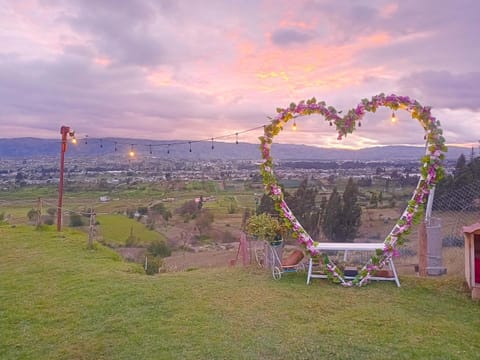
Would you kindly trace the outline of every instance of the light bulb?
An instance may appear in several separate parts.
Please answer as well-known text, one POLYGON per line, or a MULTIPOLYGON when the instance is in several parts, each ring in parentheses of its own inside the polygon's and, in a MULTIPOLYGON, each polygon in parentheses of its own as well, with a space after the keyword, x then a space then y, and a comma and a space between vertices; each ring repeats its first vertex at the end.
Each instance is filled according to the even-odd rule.
POLYGON ((392 112, 391 118, 391 122, 394 123, 397 121, 397 116, 396 118, 395 112, 392 112))
POLYGON ((73 143, 71 144, 76 144, 77 142, 76 138, 74 136, 71 141, 73 143))
POLYGON ((295 132, 297 129, 296 121, 294 119, 294 122, 292 128, 295 132))

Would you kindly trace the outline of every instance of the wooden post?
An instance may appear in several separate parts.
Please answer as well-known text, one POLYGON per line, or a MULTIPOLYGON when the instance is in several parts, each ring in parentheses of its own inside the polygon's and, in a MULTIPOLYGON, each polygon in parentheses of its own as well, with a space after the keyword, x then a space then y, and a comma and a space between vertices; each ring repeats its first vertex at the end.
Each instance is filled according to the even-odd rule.
POLYGON ((247 266, 249 263, 249 257, 248 250, 247 237, 245 233, 243 231, 240 238, 240 250, 242 258, 242 262, 243 266, 247 266))
POLYGON ((88 248, 92 250, 93 246, 95 231, 96 215, 94 209, 92 208, 90 212, 89 231, 89 235, 88 248))
POLYGON ((427 275, 427 233, 426 224, 425 220, 420 223, 419 234, 419 246, 418 250, 419 270, 419 276, 424 277, 428 276, 427 275))
POLYGON ((36 225, 38 228, 41 224, 42 210, 42 201, 40 197, 38 198, 37 207, 37 214, 36 225))

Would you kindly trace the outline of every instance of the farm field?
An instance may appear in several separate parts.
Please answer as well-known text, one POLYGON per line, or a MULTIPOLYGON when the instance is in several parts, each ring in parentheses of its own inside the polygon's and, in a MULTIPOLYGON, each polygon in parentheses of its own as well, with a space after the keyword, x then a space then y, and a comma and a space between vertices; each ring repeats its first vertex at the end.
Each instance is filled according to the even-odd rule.
MULTIPOLYGON (((125 246, 128 238, 134 235, 139 246, 146 246, 154 240, 165 240, 173 250, 172 257, 165 259, 168 271, 180 271, 192 268, 223 266, 235 257, 236 243, 240 236, 244 209, 255 209, 258 193, 237 185, 226 190, 222 190, 212 182, 191 182, 179 189, 167 184, 140 184, 130 188, 119 188, 106 193, 101 191, 80 189, 71 189, 64 196, 65 217, 63 223, 65 228, 69 226, 69 215, 75 212, 84 212, 91 208, 96 210, 98 224, 95 231, 95 239, 111 246, 118 247, 125 246), (206 200, 203 207, 214 214, 214 220, 208 232, 208 236, 199 241, 199 233, 194 220, 187 221, 176 213, 176 209, 199 196, 204 196, 206 200), (162 201, 173 217, 166 222, 160 219, 151 227, 147 227, 145 222, 126 217, 126 213, 143 206, 148 206, 162 201), (230 244, 228 250, 213 247, 212 251, 196 251, 192 253, 185 253, 185 247, 210 249, 214 244, 230 244), (100 201, 100 197, 107 194, 109 198, 107 202, 100 201)), ((25 224, 34 225, 34 221, 28 221, 27 212, 38 207, 38 198, 42 199, 44 215, 47 210, 56 209, 55 187, 24 187, 11 192, 2 192, 0 202, 0 214, 4 214, 10 224, 20 225, 25 224)), ((396 207, 364 208, 357 241, 382 242, 401 213, 403 201, 399 201, 396 207)), ((415 226, 408 239, 401 257, 396 260, 397 267, 400 274, 415 275, 414 267, 418 262, 418 234, 415 226)), ((464 256, 462 248, 447 247, 443 249, 444 264, 449 275, 462 276, 463 272, 464 256)), ((434 214, 443 222, 442 237, 449 237, 453 228, 458 232, 462 225, 455 214, 438 212, 434 214)), ((479 215, 475 212, 463 214, 463 224, 472 223, 479 215)), ((402 199, 409 194, 409 188, 395 190, 397 198, 402 199)), ((369 191, 381 191, 377 186, 363 193, 363 202, 369 191)), ((87 233, 88 226, 76 228, 87 233)), ((84 217, 84 223, 88 225, 88 218, 84 217)))
POLYGON ((2 248, 0 255, 0 351, 3 359, 156 359, 171 358, 194 359, 323 359, 477 359, 480 348, 480 303, 471 301, 461 278, 449 277, 423 279, 406 275, 401 278, 402 288, 397 288, 391 283, 373 283, 363 288, 345 288, 320 280, 305 286, 305 274, 288 274, 275 282, 268 273, 255 268, 222 267, 146 276, 139 265, 125 262, 112 250, 99 245, 88 251, 85 233, 67 229, 59 234, 52 227, 37 231, 31 227, 2 225, 0 229, 2 248))

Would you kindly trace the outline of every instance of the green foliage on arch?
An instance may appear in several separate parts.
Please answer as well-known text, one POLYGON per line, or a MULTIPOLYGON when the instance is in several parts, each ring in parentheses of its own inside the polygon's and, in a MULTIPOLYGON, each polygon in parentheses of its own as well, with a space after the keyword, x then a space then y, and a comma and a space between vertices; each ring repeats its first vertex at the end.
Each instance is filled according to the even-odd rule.
POLYGON ((322 256, 325 270, 332 280, 346 286, 356 285, 361 286, 367 283, 369 278, 390 261, 392 257, 398 254, 397 247, 403 245, 405 236, 410 232, 411 226, 421 218, 425 202, 431 189, 444 175, 444 169, 442 165, 444 154, 447 150, 439 121, 431 115, 431 108, 422 105, 406 96, 388 95, 380 94, 368 99, 363 99, 355 108, 350 109, 343 118, 335 108, 313 98, 298 104, 292 103, 288 108, 277 108, 277 115, 264 130, 264 135, 260 137, 263 162, 260 169, 263 179, 265 191, 273 200, 281 218, 304 249, 306 253, 313 257, 322 256), (380 107, 385 107, 395 110, 402 109, 410 113, 412 119, 418 120, 424 130, 424 138, 427 143, 426 155, 421 158, 421 178, 405 210, 385 240, 383 250, 374 255, 360 271, 356 278, 351 281, 347 281, 340 269, 323 254, 319 253, 315 246, 315 242, 302 226, 285 202, 284 195, 273 171, 274 166, 271 151, 274 137, 280 133, 285 125, 291 120, 298 117, 319 114, 331 125, 335 125, 338 140, 342 139, 361 125, 361 120, 367 112, 374 112, 380 107))

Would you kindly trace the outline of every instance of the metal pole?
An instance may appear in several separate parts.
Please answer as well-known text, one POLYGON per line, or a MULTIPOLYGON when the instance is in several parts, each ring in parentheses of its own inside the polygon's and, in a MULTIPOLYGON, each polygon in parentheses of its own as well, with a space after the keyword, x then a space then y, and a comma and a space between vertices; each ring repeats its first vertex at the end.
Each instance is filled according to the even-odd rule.
POLYGON ((427 205, 425 215, 425 220, 427 223, 427 225, 430 225, 431 219, 432 210, 434 198, 435 190, 435 186, 433 186, 428 196, 427 205))

